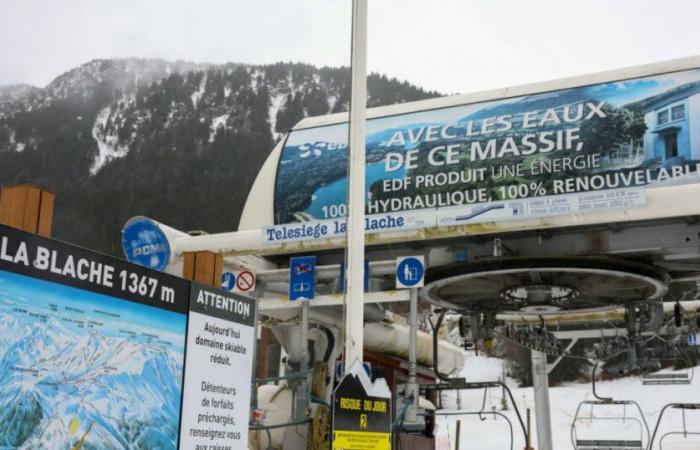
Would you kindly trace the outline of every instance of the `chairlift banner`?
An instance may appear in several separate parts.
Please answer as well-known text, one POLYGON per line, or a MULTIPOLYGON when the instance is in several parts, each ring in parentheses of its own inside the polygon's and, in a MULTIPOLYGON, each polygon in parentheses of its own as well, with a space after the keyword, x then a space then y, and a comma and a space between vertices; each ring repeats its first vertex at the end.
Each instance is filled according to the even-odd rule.
MULTIPOLYGON (((693 69, 598 84, 370 119, 367 123, 366 154, 366 233, 376 233, 421 228, 478 224, 647 207, 648 189, 698 183, 700 176, 700 69, 693 69)), ((347 123, 291 131, 280 156, 275 191, 275 226, 263 229, 263 242, 269 243, 330 238, 345 235, 347 179, 347 123)))

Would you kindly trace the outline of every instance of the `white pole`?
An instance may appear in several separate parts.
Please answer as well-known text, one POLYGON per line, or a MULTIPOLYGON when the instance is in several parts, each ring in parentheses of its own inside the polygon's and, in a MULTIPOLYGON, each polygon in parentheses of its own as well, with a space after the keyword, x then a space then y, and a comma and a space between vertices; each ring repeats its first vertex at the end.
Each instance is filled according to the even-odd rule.
POLYGON ((548 378, 547 357, 545 353, 534 350, 531 353, 535 407, 535 419, 536 421, 538 450, 553 450, 549 394, 548 378))
POLYGON ((348 370, 356 360, 363 361, 364 250, 365 240, 364 230, 365 186, 366 68, 367 14, 367 0, 353 0, 351 64, 351 90, 349 124, 349 148, 348 163, 349 167, 347 247, 345 308, 345 366, 348 370))

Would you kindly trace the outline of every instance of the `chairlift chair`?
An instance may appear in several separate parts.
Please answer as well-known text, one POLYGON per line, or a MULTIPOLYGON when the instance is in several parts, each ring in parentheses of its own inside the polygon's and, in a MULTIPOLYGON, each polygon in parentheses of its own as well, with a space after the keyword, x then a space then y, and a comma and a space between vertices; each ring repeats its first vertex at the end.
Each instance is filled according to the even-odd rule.
POLYGON ((663 450, 664 448, 663 444, 665 439, 671 436, 682 436, 686 438, 689 436, 700 436, 700 431, 687 431, 686 424, 686 411, 693 410, 700 411, 700 403, 669 403, 663 407, 660 413, 655 426, 654 431, 649 442, 648 450, 653 450, 653 445, 665 412, 669 409, 676 409, 681 410, 683 417, 683 431, 672 431, 664 433, 659 439, 659 450, 663 450))
POLYGON ((508 449, 513 450, 514 446, 514 437, 513 426, 511 420, 504 414, 500 412, 494 410, 490 411, 480 410, 482 411, 460 411, 438 412, 431 413, 435 415, 448 416, 477 416, 483 422, 487 416, 491 416, 495 419, 498 418, 503 419, 507 424, 509 428, 510 443, 508 449))
POLYGON ((573 419, 570 432, 571 440, 574 450, 646 450, 644 438, 646 434, 646 443, 650 442, 650 433, 649 428, 641 408, 637 402, 632 400, 614 400, 610 398, 600 397, 597 393, 595 387, 595 373, 598 366, 597 361, 593 369, 592 390, 596 400, 585 400, 579 404, 573 419), (638 426, 638 434, 630 438, 616 439, 604 439, 598 438, 590 439, 580 437, 577 433, 577 425, 585 421, 591 423, 595 422, 600 424, 613 421, 625 423, 629 421, 638 426), (594 416, 593 407, 622 408, 623 416, 594 416), (627 406, 637 411, 639 417, 627 416, 627 406), (585 406, 590 406, 590 413, 587 417, 581 414, 585 406))
POLYGON ((671 373, 666 372, 662 373, 643 373, 641 376, 642 385, 687 385, 692 383, 694 372, 690 359, 687 355, 680 355, 677 352, 674 359, 674 363, 682 356, 686 364, 686 369, 679 372, 671 373))
POLYGON ((646 441, 649 442, 649 429, 641 409, 638 403, 634 401, 624 400, 607 400, 589 400, 581 402, 577 408, 571 428, 571 438, 574 450, 645 450, 644 439, 644 434, 646 434, 646 441), (598 438, 594 439, 583 438, 577 435, 577 424, 586 421, 604 423, 605 421, 612 422, 633 423, 638 426, 638 432, 635 436, 622 439, 602 439, 598 438), (623 408, 623 416, 616 416, 606 417, 593 415, 593 409, 596 406, 600 407, 623 408), (633 407, 639 413, 639 418, 631 416, 627 416, 627 406, 633 407), (581 414, 583 409, 587 405, 591 407, 591 412, 589 416, 585 416, 581 414))

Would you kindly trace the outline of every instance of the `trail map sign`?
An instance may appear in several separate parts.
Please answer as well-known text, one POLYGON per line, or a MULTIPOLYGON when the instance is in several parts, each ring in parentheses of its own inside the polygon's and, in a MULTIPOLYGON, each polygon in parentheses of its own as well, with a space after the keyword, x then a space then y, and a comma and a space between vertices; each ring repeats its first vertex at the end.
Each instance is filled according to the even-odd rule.
POLYGON ((255 317, 253 300, 236 294, 198 285, 182 279, 47 238, 0 225, 0 433, 0 448, 61 448, 195 450, 199 448, 223 450, 247 449, 255 317))
POLYGON ((383 379, 377 380, 373 385, 362 364, 357 361, 340 381, 333 394, 333 413, 332 450, 391 450, 391 395, 388 387, 383 379))
POLYGON ((219 450, 247 449, 253 356, 255 313, 254 301, 246 297, 192 283, 187 343, 187 354, 184 383, 184 396, 180 448, 184 450, 190 450, 215 448, 219 450))
POLYGON ((0 446, 10 448, 49 449, 88 448, 147 448, 176 449, 178 442, 189 284, 184 280, 60 242, 0 225, 0 420, 0 446))
MULTIPOLYGON (((509 220, 514 223, 564 215, 585 215, 603 211, 648 208, 648 197, 653 189, 700 183, 700 68, 562 89, 375 118, 367 120, 366 155, 366 211, 365 229, 368 233, 492 223, 497 223, 502 231, 509 220)), ((345 236, 347 184, 347 122, 291 131, 280 154, 275 189, 275 226, 263 229, 263 243, 334 238, 345 236)))

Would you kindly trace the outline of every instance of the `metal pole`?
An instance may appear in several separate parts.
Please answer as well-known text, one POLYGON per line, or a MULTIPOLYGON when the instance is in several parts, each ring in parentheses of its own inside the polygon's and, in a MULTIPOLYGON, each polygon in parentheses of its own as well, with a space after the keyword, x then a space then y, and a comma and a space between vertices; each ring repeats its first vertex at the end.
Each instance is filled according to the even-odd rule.
POLYGON ((531 433, 531 412, 530 408, 527 408, 527 424, 526 441, 526 445, 525 450, 531 450, 531 443, 530 439, 531 433))
POLYGON ((553 450, 550 408, 547 363, 546 354, 532 349, 531 354, 533 381, 535 404, 535 415, 536 419, 538 450, 553 450))
MULTIPOLYGON (((300 335, 302 352, 299 371, 306 371, 309 366, 309 352, 308 343, 309 321, 309 305, 307 300, 302 300, 301 317, 301 331, 300 335)), ((294 420, 298 421, 306 418, 306 413, 308 409, 308 401, 309 397, 308 393, 309 387, 308 376, 298 380, 296 384, 295 396, 295 415, 294 420)))
POLYGON ((506 391, 505 387, 506 379, 506 372, 505 365, 502 365, 502 368, 501 381, 503 384, 502 389, 501 387, 502 392, 501 403, 501 410, 506 411, 504 410, 508 410, 508 405, 506 397, 506 391))
POLYGON ((365 238, 364 232, 365 192, 366 80, 367 14, 367 0, 353 0, 352 40, 351 59, 351 92, 349 122, 348 189, 348 214, 346 268, 347 278, 345 300, 345 365, 348 370, 356 360, 363 361, 363 317, 365 238))
POLYGON ((260 301, 264 296, 265 287, 264 282, 258 281, 254 294, 254 299, 255 303, 254 307, 255 311, 254 334, 254 340, 255 344, 252 350, 253 361, 252 368, 252 374, 251 374, 253 382, 251 388, 251 418, 258 406, 257 389, 257 385, 256 381, 257 377, 258 356, 257 351, 258 344, 259 318, 260 301))
POLYGON ((407 423, 415 423, 417 419, 418 397, 419 393, 417 379, 417 342, 418 320, 418 292, 416 288, 411 288, 410 293, 409 340, 409 366, 408 389, 405 391, 407 396, 413 396, 412 401, 412 405, 407 412, 406 419, 407 423))
POLYGON ((456 423, 456 433, 455 446, 455 450, 460 450, 460 444, 461 424, 461 420, 458 419, 456 423))
POLYGON ((301 371, 307 370, 309 366, 309 351, 308 344, 309 322, 309 305, 307 300, 302 300, 301 317, 301 346, 302 352, 300 372, 301 371))

